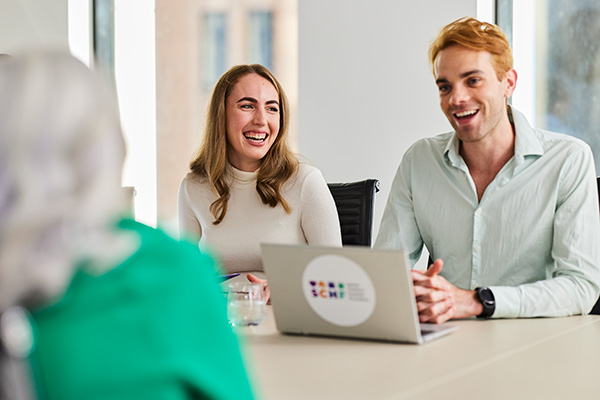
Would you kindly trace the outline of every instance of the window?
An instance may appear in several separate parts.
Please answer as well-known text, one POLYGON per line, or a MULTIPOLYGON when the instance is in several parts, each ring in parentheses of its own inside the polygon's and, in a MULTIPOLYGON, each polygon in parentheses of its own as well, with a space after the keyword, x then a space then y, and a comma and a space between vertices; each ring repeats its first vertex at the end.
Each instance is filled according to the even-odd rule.
POLYGON ((594 153, 597 175, 600 174, 600 43, 597 39, 600 35, 600 2, 593 0, 553 0, 521 1, 503 0, 497 2, 497 22, 512 38, 516 69, 519 76, 518 86, 513 97, 513 103, 517 109, 523 108, 527 116, 535 127, 568 134, 580 138, 590 145, 594 153))
POLYGON ((202 41, 204 45, 202 53, 203 67, 203 85, 205 90, 211 90, 221 76, 226 70, 226 56, 227 52, 226 33, 226 16, 222 13, 206 13, 203 19, 203 30, 202 41))
POLYGON ((190 158, 199 144, 208 100, 214 86, 222 74, 233 65, 245 63, 260 63, 270 68, 285 88, 290 103, 292 139, 297 99, 297 0, 209 0, 182 2, 167 0, 99 0, 89 1, 69 0, 70 24, 80 23, 82 27, 71 36, 77 40, 77 53, 87 60, 93 52, 92 66, 105 69, 115 80, 128 152, 122 185, 135 187, 135 216, 139 221, 152 225, 160 221, 162 227, 176 231, 178 184, 188 171, 190 158), (94 21, 93 27, 89 28, 83 22, 94 21), (83 33, 88 34, 93 31, 91 38, 83 39, 83 33))
POLYGON ((115 61, 114 58, 114 0, 93 0, 93 31, 94 29, 93 41, 96 67, 98 68, 114 80, 115 61))
POLYGON ((272 12, 252 11, 249 16, 249 27, 247 47, 248 47, 248 58, 251 63, 256 63, 261 64, 267 68, 272 69, 272 12))

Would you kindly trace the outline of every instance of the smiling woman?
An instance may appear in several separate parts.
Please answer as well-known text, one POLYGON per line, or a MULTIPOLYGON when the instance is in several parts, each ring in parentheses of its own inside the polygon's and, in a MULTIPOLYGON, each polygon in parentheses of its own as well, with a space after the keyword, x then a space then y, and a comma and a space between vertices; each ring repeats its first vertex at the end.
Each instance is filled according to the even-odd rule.
POLYGON ((258 64, 234 66, 222 76, 215 86, 209 106, 203 142, 194 161, 190 165, 191 170, 180 185, 178 211, 181 236, 191 235, 195 241, 207 244, 215 250, 227 272, 263 272, 260 254, 260 243, 299 243, 341 247, 341 236, 336 207, 321 172, 312 166, 300 163, 288 145, 289 108, 287 99, 281 85, 268 69, 258 64))

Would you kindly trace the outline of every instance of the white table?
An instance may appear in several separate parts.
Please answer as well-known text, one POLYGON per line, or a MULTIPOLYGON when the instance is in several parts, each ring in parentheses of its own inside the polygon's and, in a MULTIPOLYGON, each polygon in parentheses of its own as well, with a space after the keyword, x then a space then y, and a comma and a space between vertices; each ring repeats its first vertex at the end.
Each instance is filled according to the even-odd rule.
POLYGON ((258 395, 266 400, 361 399, 508 399, 600 399, 600 316, 509 320, 465 320, 448 322, 459 327, 458 331, 423 345, 398 344, 370 341, 286 335, 280 334, 276 329, 271 307, 268 307, 268 318, 258 327, 238 329, 247 354, 249 374, 255 383, 258 395))

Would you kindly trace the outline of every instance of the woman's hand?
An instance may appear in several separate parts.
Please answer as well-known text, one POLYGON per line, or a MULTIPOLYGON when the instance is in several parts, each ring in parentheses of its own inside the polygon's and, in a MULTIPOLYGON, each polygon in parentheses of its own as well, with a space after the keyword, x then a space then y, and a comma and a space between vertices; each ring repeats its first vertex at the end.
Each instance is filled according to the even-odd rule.
POLYGON ((268 286, 268 281, 265 279, 261 279, 256 276, 252 274, 247 274, 247 278, 250 282, 262 284, 264 289, 265 295, 265 301, 268 305, 269 304, 270 296, 270 290, 268 286))

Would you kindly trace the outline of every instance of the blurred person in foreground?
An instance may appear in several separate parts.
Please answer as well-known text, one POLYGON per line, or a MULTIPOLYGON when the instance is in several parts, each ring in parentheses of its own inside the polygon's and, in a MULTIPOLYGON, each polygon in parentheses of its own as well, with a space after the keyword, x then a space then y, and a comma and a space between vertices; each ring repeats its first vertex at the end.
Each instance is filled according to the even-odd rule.
POLYGON ((121 219, 126 201, 120 184, 125 152, 116 100, 108 85, 72 56, 58 53, 25 54, 0 64, 0 249, 0 308, 2 312, 16 305, 24 306, 29 312, 34 345, 28 359, 38 397, 48 399, 236 399, 253 398, 236 338, 227 322, 225 305, 217 283, 214 260, 209 256, 201 254, 196 246, 175 241, 162 232, 127 219, 121 219))

